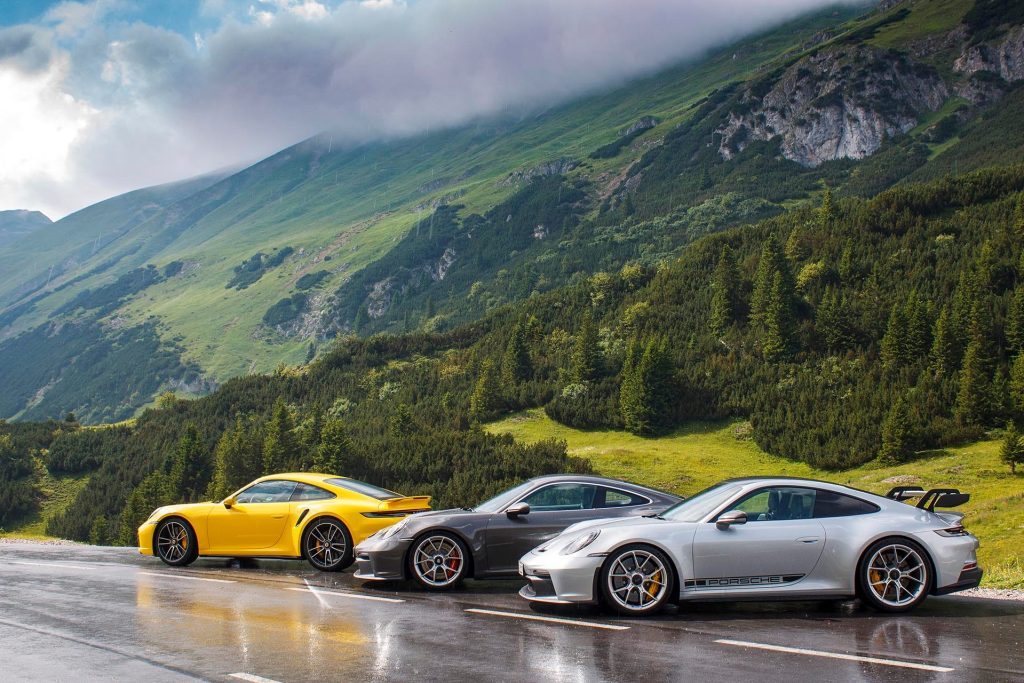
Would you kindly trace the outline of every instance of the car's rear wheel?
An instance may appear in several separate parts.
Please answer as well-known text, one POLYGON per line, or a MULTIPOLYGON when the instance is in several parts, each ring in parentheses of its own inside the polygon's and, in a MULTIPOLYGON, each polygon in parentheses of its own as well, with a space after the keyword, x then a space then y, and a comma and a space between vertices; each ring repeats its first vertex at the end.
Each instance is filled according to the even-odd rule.
POLYGON ((198 545, 195 532, 189 523, 183 519, 175 517, 161 521, 155 532, 156 546, 156 554, 165 564, 177 567, 186 566, 195 561, 198 556, 198 545))
POLYGON ((675 581, 674 570, 666 555, 654 547, 643 545, 629 545, 614 551, 602 566, 600 579, 601 591, 605 602, 617 612, 624 615, 641 616, 652 614, 661 610, 671 597, 671 591, 675 581))
POLYGON ((429 590, 437 591, 450 589, 460 584, 466 576, 469 563, 468 549, 461 539, 447 532, 437 532, 425 535, 414 542, 408 557, 408 567, 410 576, 421 586, 429 590))
POLYGON ((931 566, 926 552, 919 544, 904 538, 881 539, 869 547, 862 557, 858 570, 857 584, 859 595, 863 601, 875 609, 885 612, 904 612, 915 608, 927 598, 932 580, 931 566))
POLYGON ((303 535, 303 553, 308 562, 315 568, 321 571, 330 572, 342 571, 353 564, 352 539, 345 525, 335 518, 321 518, 313 521, 306 528, 303 535))

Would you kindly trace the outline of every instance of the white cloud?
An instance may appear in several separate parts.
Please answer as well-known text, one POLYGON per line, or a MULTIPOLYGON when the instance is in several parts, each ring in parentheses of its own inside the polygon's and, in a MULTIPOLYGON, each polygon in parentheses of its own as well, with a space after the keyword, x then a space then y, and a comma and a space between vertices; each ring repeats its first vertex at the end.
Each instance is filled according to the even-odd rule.
POLYGON ((20 156, 39 149, 38 157, 0 171, 0 208, 41 208, 56 215, 116 193, 254 159, 327 129, 344 144, 461 124, 476 117, 545 106, 646 73, 825 4, 829 0, 715 0, 419 0, 348 0, 333 7, 315 0, 204 0, 200 14, 221 13, 220 28, 191 38, 140 23, 102 20, 120 0, 97 0, 92 3, 65 3, 50 12, 41 26, 0 30, 0 68, 5 92, 19 93, 17 104, 3 104, 6 126, 0 144, 15 144, 20 156))

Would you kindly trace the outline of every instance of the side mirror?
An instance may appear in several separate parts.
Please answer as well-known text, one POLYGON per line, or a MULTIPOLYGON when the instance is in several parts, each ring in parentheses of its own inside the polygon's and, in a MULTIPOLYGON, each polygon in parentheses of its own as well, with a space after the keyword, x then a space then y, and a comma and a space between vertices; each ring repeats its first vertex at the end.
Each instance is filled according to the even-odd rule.
POLYGON ((226 509, 230 509, 236 504, 236 500, 233 496, 229 496, 222 501, 222 503, 226 509))
POLYGON ((738 510, 734 510, 721 514, 716 522, 717 529, 726 530, 732 525, 747 523, 747 517, 745 512, 738 510))
POLYGON ((529 504, 525 503, 518 503, 507 508, 506 513, 508 517, 513 518, 523 515, 529 514, 530 510, 529 504))

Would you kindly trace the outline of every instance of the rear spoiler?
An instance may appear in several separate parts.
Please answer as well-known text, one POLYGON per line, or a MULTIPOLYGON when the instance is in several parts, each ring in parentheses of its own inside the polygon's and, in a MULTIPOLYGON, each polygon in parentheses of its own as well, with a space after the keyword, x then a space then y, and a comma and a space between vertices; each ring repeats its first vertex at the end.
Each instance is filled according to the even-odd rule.
POLYGON ((951 488, 938 488, 925 491, 922 487, 910 486, 899 486, 892 489, 886 494, 887 498, 899 501, 906 501, 913 498, 919 498, 916 507, 932 512, 937 507, 956 507, 964 504, 970 500, 970 494, 961 492, 957 489, 951 488))
POLYGON ((394 498, 382 501, 378 509, 381 511, 403 511, 409 513, 426 511, 430 509, 431 496, 410 496, 406 497, 394 498))

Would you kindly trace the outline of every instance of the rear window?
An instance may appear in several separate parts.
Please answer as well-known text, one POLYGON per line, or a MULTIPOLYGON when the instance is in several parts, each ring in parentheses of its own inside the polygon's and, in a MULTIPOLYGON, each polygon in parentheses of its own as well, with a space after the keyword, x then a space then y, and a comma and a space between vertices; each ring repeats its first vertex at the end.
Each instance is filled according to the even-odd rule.
POLYGON ((872 513, 878 511, 879 507, 873 504, 854 497, 830 491, 817 490, 814 505, 814 518, 823 518, 849 516, 872 513))
POLYGON ((381 500, 385 500, 404 497, 401 494, 363 482, 354 479, 332 478, 324 480, 328 484, 349 490, 381 500))
POLYGON ((291 496, 291 501, 311 501, 332 499, 336 497, 335 494, 315 486, 297 482, 296 487, 291 496))
POLYGON ((604 508, 612 508, 644 505, 651 502, 649 499, 630 492, 623 491, 623 490, 601 487, 595 502, 595 507, 604 508))

